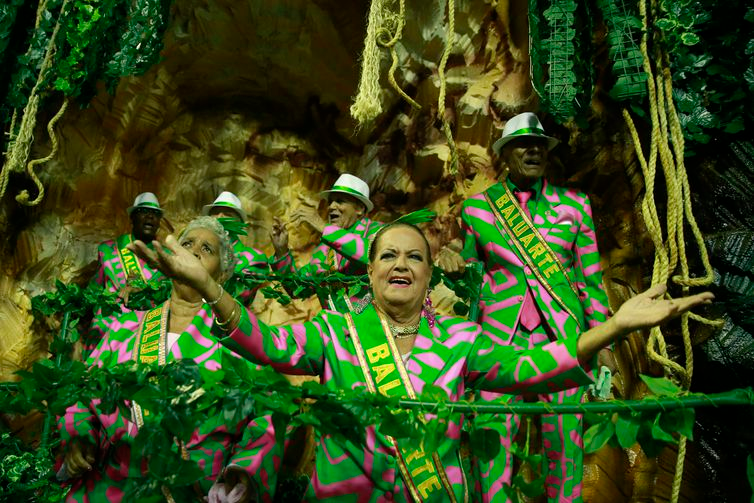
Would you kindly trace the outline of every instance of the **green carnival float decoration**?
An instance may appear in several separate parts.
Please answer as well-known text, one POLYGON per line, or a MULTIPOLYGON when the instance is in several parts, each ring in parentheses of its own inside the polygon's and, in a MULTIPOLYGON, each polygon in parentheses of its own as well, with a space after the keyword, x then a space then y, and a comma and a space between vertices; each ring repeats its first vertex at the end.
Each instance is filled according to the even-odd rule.
POLYGON ((0 7, 0 60, 6 77, 0 79, 0 116, 5 134, 0 142, 0 148, 4 153, 3 169, 0 173, 0 200, 4 196, 11 173, 26 173, 34 183, 38 192, 35 197, 24 191, 15 196, 18 203, 31 206, 38 204, 44 196, 44 189, 34 169, 55 157, 58 146, 54 128, 72 100, 86 106, 97 91, 96 85, 102 81, 111 93, 122 76, 142 74, 158 61, 171 0, 41 0, 38 6, 19 0, 11 0, 0 7), (44 106, 58 109, 46 127, 53 148, 45 158, 29 160, 38 113, 44 106))

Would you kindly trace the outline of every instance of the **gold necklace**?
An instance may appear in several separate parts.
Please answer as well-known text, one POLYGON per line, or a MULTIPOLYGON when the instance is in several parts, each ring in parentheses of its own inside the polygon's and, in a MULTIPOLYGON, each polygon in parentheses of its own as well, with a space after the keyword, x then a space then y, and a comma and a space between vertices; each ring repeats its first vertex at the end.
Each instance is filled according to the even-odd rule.
POLYGON ((404 326, 394 326, 392 323, 388 322, 388 325, 394 338, 399 339, 403 339, 408 338, 418 333, 420 321, 412 325, 404 326))

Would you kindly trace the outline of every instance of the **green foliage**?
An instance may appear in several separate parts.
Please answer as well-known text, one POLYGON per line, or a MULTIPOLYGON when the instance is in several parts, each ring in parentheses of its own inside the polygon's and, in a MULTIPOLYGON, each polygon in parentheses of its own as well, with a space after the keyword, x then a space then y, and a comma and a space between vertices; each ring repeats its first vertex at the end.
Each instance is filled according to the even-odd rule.
MULTIPOLYGON (((584 435, 585 452, 595 452, 607 444, 617 447, 628 448, 638 442, 648 457, 657 456, 664 446, 669 443, 677 443, 679 436, 685 436, 693 440, 693 429, 695 418, 694 408, 677 408, 672 410, 659 412, 651 411, 623 411, 610 415, 596 416, 592 415, 588 418, 591 425, 584 435)), ((640 375, 642 380, 656 397, 679 397, 682 390, 671 380, 640 375)))
POLYGON ((53 464, 48 450, 34 450, 7 432, 0 432, 0 501, 36 501, 55 502, 64 500, 65 491, 56 483, 51 483, 54 477, 53 464))
POLYGON ((616 0, 597 0, 596 3, 600 10, 607 26, 607 40, 609 48, 609 57, 612 62, 612 71, 615 81, 609 92, 610 96, 617 101, 631 100, 639 103, 647 94, 646 74, 643 68, 643 56, 639 46, 642 30, 642 20, 638 17, 637 4, 616 0))
MULTIPOLYGON (((56 24, 61 25, 55 41, 56 50, 51 68, 39 90, 42 97, 48 96, 53 91, 58 91, 67 96, 78 98, 82 104, 87 104, 96 91, 97 82, 103 81, 111 91, 122 76, 142 74, 158 60, 162 44, 162 37, 167 23, 170 0, 70 0, 63 10, 63 0, 48 0, 40 14, 38 26, 29 28, 23 53, 15 54, 13 66, 4 70, 12 74, 7 95, 3 98, 0 113, 7 124, 14 110, 24 108, 36 82, 56 24)), ((14 6, 21 3, 17 0, 0 8, 0 56, 16 21, 14 6)))
POLYGON ((744 129, 751 123, 754 103, 754 9, 749 2, 738 0, 719 2, 715 0, 689 0, 681 2, 666 0, 660 3, 661 11, 653 26, 662 33, 662 42, 670 58, 670 65, 673 77, 674 96, 687 145, 687 155, 693 155, 700 145, 707 144, 714 138, 728 135, 743 134, 744 129))
POLYGON ((232 238, 238 238, 238 236, 246 236, 247 232, 248 224, 239 220, 235 218, 227 217, 219 217, 217 219, 232 238))

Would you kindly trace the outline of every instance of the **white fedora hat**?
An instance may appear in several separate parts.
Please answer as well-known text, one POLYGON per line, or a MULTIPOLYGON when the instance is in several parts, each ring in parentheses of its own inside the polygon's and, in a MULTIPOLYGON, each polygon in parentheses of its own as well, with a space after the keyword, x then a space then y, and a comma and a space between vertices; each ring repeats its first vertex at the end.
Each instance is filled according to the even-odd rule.
POLYGON ((234 194, 224 190, 214 201, 212 204, 206 205, 203 208, 203 215, 208 215, 212 208, 218 207, 221 208, 229 208, 237 212, 241 217, 241 218, 245 223, 247 216, 243 208, 240 199, 234 194))
POLYGON ((519 137, 533 137, 546 139, 548 143, 548 150, 552 150, 559 142, 557 139, 546 135, 544 130, 538 118, 534 113, 528 112, 524 112, 509 119, 505 125, 501 136, 493 145, 493 150, 498 156, 503 146, 512 140, 519 137))
POLYGON ((342 193, 347 194, 357 199, 365 205, 367 212, 371 211, 375 205, 369 200, 370 192, 368 184, 356 176, 348 174, 341 174, 338 178, 331 189, 320 193, 320 197, 327 197, 333 193, 342 193))
POLYGON ((150 192, 145 192, 138 195, 135 199, 133 205, 127 208, 127 214, 130 216, 133 211, 137 209, 143 208, 155 210, 159 211, 160 215, 162 215, 163 211, 156 196, 150 192))

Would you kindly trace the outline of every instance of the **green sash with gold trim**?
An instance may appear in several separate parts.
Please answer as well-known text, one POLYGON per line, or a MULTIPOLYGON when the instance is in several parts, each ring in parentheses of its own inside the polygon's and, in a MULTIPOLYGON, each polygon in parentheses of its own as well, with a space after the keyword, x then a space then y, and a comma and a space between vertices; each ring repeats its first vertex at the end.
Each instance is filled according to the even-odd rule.
MULTIPOLYGON (((345 316, 367 387, 370 391, 388 396, 408 397, 415 400, 416 394, 410 381, 402 359, 385 318, 373 306, 369 306, 365 311, 358 316, 358 331, 353 317, 350 313, 345 316)), ((421 447, 417 448, 403 445, 390 436, 386 436, 388 440, 396 449, 400 473, 415 503, 457 501, 453 490, 437 453, 428 456, 421 447)), ((422 319, 421 327, 428 331, 426 320, 422 319)))
POLYGON ((513 246, 514 251, 533 272, 542 286, 561 306, 568 315, 575 320, 578 326, 583 329, 583 323, 563 298, 554 291, 552 285, 567 285, 578 301, 579 297, 577 289, 568 276, 563 265, 527 215, 522 210, 519 203, 505 183, 500 183, 483 192, 485 198, 497 220, 505 231, 505 235, 513 246), (503 191, 499 191, 498 185, 502 186, 503 191))
POLYGON ((126 278, 126 283, 130 279, 135 277, 146 282, 140 262, 134 253, 129 250, 126 246, 133 241, 130 234, 125 234, 117 237, 117 247, 119 256, 126 278))
MULTIPOLYGON (((148 311, 142 321, 137 332, 132 357, 133 361, 141 363, 152 363, 157 361, 160 366, 166 364, 166 339, 169 308, 169 301, 162 304, 148 311)), ((132 409, 135 422, 140 428, 143 424, 143 417, 149 415, 148 410, 142 409, 137 403, 133 402, 132 409)))

